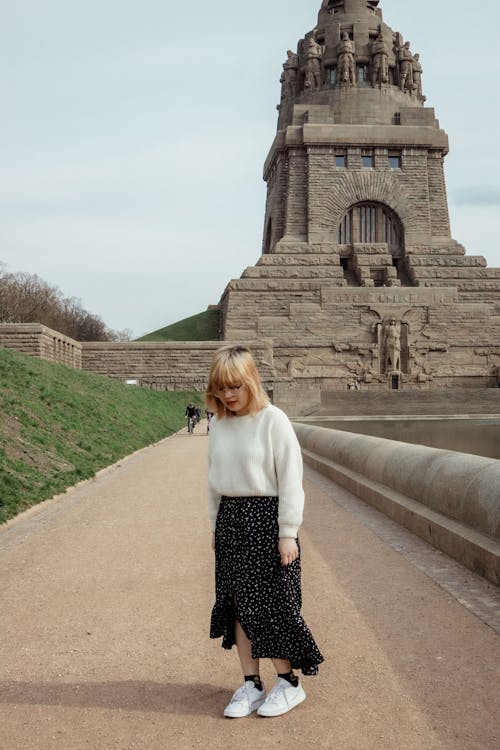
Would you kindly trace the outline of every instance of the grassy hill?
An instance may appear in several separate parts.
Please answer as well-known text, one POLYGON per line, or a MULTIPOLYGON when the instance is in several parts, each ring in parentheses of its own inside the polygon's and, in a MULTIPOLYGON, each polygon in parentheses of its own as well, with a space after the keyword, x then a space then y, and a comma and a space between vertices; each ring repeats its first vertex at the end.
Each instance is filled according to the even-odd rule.
POLYGON ((219 311, 211 309, 204 312, 182 320, 139 338, 138 341, 207 341, 219 339, 219 311))
POLYGON ((0 524, 36 503, 51 497, 138 449, 153 443, 179 430, 185 423, 184 412, 187 401, 201 402, 201 394, 173 392, 161 393, 122 384, 113 380, 41 361, 0 347, 0 524))

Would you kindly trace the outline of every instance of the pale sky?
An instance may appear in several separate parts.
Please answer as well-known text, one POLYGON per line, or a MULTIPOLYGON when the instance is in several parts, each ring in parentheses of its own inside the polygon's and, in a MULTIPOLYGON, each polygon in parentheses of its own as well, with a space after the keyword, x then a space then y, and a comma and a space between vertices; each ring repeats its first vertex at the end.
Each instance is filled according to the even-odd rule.
MULTIPOLYGON (((0 83, 2 114, 0 209, 0 258, 11 270, 36 273, 67 295, 80 298, 84 307, 115 329, 131 328, 136 337, 198 312, 218 301, 227 283, 260 258, 265 200, 262 166, 275 134, 282 62, 301 37, 315 26, 321 0, 185 3, 153 0, 1 0, 0 83)), ((468 0, 381 0, 385 22, 412 42, 412 51, 421 53, 424 92, 451 140, 446 169, 453 237, 466 246, 468 254, 485 255, 490 266, 500 267, 500 242, 497 230, 500 205, 500 153, 496 135, 500 118, 500 52, 498 38, 500 7, 498 0, 482 0, 472 6, 468 0)))

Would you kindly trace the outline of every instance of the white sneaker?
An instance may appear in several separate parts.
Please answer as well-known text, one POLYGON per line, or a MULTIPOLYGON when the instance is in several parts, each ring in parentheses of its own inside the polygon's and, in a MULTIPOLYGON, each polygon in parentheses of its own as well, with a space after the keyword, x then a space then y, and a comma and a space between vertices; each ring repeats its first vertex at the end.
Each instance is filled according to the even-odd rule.
POLYGON ((266 717, 274 717, 286 713, 305 700, 306 695, 300 682, 296 688, 286 680, 279 677, 264 702, 257 711, 258 715, 266 717))
POLYGON ((242 718, 251 714, 263 704, 266 698, 266 692, 262 684, 263 689, 259 690, 256 688, 253 681, 246 681, 233 695, 230 702, 224 710, 224 716, 231 718, 242 718))

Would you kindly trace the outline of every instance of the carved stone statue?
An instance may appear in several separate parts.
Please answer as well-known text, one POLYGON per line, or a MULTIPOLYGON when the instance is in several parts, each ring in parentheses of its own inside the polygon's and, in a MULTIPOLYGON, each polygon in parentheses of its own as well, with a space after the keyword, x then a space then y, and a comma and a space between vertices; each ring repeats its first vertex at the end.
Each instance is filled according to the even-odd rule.
POLYGON ((420 61, 420 56, 417 52, 413 58, 412 68, 413 88, 416 95, 420 98, 423 96, 422 91, 422 74, 423 70, 420 61))
POLYGON ((384 340, 384 369, 386 373, 393 371, 399 372, 401 368, 401 362, 400 360, 401 350, 400 331, 395 319, 391 318, 388 325, 384 324, 383 342, 384 340))
POLYGON ((283 65, 283 70, 284 72, 282 78, 283 85, 282 90, 282 99, 289 100, 293 100, 296 94, 297 78, 299 62, 298 56, 288 49, 287 54, 287 59, 283 65))
POLYGON ((414 59, 410 47, 411 42, 406 42, 403 46, 398 48, 397 50, 399 66, 400 82, 400 87, 401 91, 412 90, 413 82, 413 67, 414 59))
POLYGON ((344 32, 338 49, 338 53, 337 72, 338 70, 337 80, 340 85, 355 85, 356 81, 355 50, 354 42, 350 38, 348 33, 344 32))
POLYGON ((310 91, 315 91, 321 87, 321 66, 322 50, 319 44, 315 40, 312 36, 308 40, 308 47, 306 53, 306 63, 305 88, 310 91))
MULTIPOLYGON (((281 101, 285 100, 286 96, 285 83, 285 74, 283 71, 280 77, 281 91, 281 101)), ((279 110, 280 106, 278 105, 277 109, 279 110)))
POLYGON ((371 81, 373 86, 387 83, 389 79, 389 51, 381 30, 378 35, 372 45, 371 49, 372 59, 372 74, 371 81))

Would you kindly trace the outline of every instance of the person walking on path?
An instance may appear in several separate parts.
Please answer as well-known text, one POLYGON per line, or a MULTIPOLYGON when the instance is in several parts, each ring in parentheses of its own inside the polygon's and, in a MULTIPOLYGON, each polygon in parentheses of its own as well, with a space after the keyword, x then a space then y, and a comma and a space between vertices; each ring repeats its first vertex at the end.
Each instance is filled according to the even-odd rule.
POLYGON ((301 614, 301 565, 298 532, 302 519, 304 500, 301 450, 288 417, 278 408, 270 404, 262 386, 253 357, 248 349, 242 346, 225 346, 214 355, 206 395, 207 409, 214 412, 209 437, 209 517, 212 528, 212 546, 215 552, 216 601, 211 614, 210 638, 222 638, 222 648, 229 649, 236 645, 245 682, 234 694, 223 712, 226 717, 235 718, 247 716, 254 712, 266 717, 282 715, 301 703, 306 696, 295 669, 300 669, 304 675, 315 675, 323 658, 301 614), (275 684, 268 694, 260 678, 259 658, 270 658, 278 675, 275 684))
POLYGON ((185 414, 187 421, 187 428, 189 433, 193 435, 194 429, 196 418, 196 407, 191 401, 186 407, 185 414))

